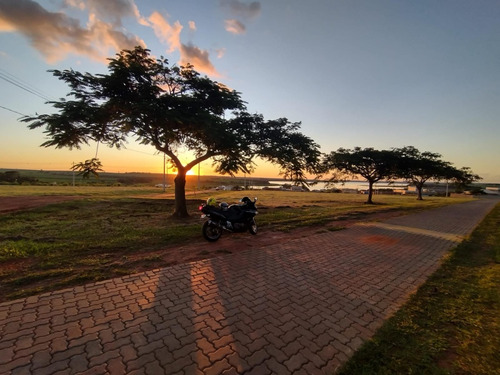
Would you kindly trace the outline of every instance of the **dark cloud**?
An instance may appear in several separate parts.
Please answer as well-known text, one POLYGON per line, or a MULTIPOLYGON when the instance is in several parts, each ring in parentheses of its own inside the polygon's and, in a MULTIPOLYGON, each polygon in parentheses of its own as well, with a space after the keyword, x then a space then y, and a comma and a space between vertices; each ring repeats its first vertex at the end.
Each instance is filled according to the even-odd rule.
POLYGON ((253 19, 259 16, 261 12, 261 6, 260 2, 254 1, 250 3, 245 3, 241 1, 237 0, 220 0, 221 7, 229 11, 229 12, 233 18, 225 20, 225 29, 229 32, 235 34, 244 34, 246 31, 246 27, 244 23, 253 19))
POLYGON ((249 20, 255 18, 259 16, 261 12, 261 5, 259 1, 254 1, 250 3, 246 3, 238 0, 221 0, 220 3, 222 7, 229 10, 233 16, 238 17, 244 20, 249 20))

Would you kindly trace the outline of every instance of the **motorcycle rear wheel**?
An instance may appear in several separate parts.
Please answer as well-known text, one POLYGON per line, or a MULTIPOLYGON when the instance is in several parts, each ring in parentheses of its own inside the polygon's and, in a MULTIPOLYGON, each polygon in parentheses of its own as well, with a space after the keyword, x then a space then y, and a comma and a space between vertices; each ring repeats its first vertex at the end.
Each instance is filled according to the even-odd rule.
POLYGON ((213 224, 208 221, 206 221, 203 225, 202 232, 205 239, 211 242, 214 242, 218 240, 221 236, 222 232, 222 228, 219 227, 213 224))
POLYGON ((254 219, 252 219, 250 223, 249 230, 250 234, 255 235, 257 234, 257 225, 254 219))

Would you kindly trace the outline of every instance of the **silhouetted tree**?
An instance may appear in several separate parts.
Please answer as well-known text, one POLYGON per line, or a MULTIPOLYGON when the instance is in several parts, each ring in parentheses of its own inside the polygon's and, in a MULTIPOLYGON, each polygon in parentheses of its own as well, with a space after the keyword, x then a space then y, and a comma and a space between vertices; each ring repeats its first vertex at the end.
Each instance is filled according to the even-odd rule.
POLYGON ((300 123, 291 123, 285 118, 267 121, 260 114, 249 114, 239 93, 196 72, 191 65, 183 66, 169 66, 166 58, 155 59, 150 56, 150 51, 138 46, 133 50, 124 50, 111 59, 108 66, 109 73, 95 75, 69 70, 51 72, 69 85, 71 99, 49 102, 59 112, 24 118, 30 129, 44 127, 49 139, 41 145, 46 146, 77 148, 92 141, 103 143, 119 148, 123 146, 129 136, 135 137, 140 143, 152 146, 169 157, 175 165, 178 173, 175 179, 175 217, 188 217, 185 194, 186 173, 198 163, 211 159, 218 173, 232 175, 238 172, 251 173, 254 168, 253 158, 258 157, 279 165, 284 176, 304 183, 306 172, 315 172, 320 154, 318 145, 299 132, 300 123), (179 157, 182 150, 190 150, 194 155, 193 160, 183 164, 179 157))
POLYGON ((466 185, 482 178, 476 175, 468 168, 457 169, 450 163, 441 159, 442 156, 438 153, 428 152, 430 151, 421 152, 416 148, 412 146, 405 146, 407 147, 393 149, 396 156, 397 164, 397 177, 411 182, 415 185, 418 194, 417 199, 422 200, 423 189, 426 182, 430 180, 450 180, 458 184, 466 185))
POLYGON ((355 147, 353 150, 341 148, 325 156, 323 161, 324 171, 334 171, 331 181, 337 181, 341 178, 344 179, 349 177, 356 178, 360 176, 366 179, 369 185, 367 204, 373 204, 372 195, 373 197, 373 184, 381 180, 389 180, 393 178, 395 174, 395 156, 394 152, 386 150, 376 150, 372 148, 365 148, 355 147))
POLYGON ((97 178, 99 177, 99 172, 104 170, 102 168, 102 163, 97 158, 93 158, 83 162, 75 164, 70 168, 74 171, 79 171, 78 175, 82 175, 82 178, 89 179, 91 175, 97 178))
POLYGON ((462 188, 466 187, 472 183, 477 181, 482 180, 482 177, 476 174, 468 167, 463 167, 459 169, 452 167, 448 170, 447 170, 444 176, 444 179, 452 181, 457 187, 462 188))

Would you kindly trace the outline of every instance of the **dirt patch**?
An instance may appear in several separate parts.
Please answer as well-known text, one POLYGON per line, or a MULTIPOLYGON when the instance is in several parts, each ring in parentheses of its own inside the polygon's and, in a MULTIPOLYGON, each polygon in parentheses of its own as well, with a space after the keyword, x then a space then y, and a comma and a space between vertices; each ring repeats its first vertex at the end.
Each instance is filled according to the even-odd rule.
POLYGON ((44 206, 50 204, 59 203, 83 198, 79 196, 14 196, 12 197, 0 197, 0 214, 5 213, 29 209, 44 206))
POLYGON ((377 235, 374 235, 370 236, 366 236, 362 238, 361 237, 361 241, 367 244, 378 244, 382 245, 389 246, 396 244, 398 241, 397 239, 387 236, 377 235))

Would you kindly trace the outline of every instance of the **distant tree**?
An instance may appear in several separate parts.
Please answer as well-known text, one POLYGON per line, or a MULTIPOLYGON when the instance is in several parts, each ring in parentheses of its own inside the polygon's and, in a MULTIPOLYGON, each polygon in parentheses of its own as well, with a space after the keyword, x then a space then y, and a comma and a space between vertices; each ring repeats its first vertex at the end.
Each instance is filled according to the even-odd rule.
POLYGON ((366 179, 369 185, 367 204, 373 204, 372 195, 373 197, 373 184, 381 180, 391 180, 394 176, 395 157, 394 152, 386 150, 376 150, 372 148, 364 148, 356 147, 353 149, 348 149, 340 148, 336 151, 326 155, 323 161, 324 172, 334 171, 331 181, 336 181, 347 178, 357 178, 360 176, 366 179))
POLYGON ((405 146, 407 147, 393 149, 397 157, 397 177, 402 178, 411 182, 415 185, 418 194, 417 199, 422 201, 423 197, 423 189, 426 182, 430 180, 438 181, 443 179, 454 181, 455 183, 465 185, 480 179, 478 175, 473 174, 469 168, 457 169, 450 163, 441 159, 442 156, 440 154, 427 151, 421 152, 416 148, 412 146, 405 146))
POLYGON ((5 182, 11 184, 25 184, 23 183, 33 184, 39 181, 35 178, 27 176, 23 176, 19 171, 6 171, 4 172, 0 172, 0 182, 5 182))
POLYGON ((153 182, 154 178, 149 176, 142 176, 130 175, 126 174, 117 179, 117 182, 127 185, 142 184, 150 184, 153 182))
POLYGON ((0 181, 11 183, 20 183, 21 175, 18 171, 8 171, 0 173, 0 181))
POLYGON ((260 114, 249 114, 239 93, 196 72, 191 65, 183 66, 169 66, 166 58, 154 59, 146 48, 137 47, 133 50, 123 50, 109 61, 108 74, 94 75, 71 70, 51 71, 55 76, 69 85, 72 99, 50 102, 59 112, 24 118, 30 129, 44 127, 49 139, 42 146, 77 148, 94 140, 120 149, 130 135, 143 144, 152 145, 158 151, 167 155, 176 167, 174 217, 188 217, 185 193, 186 173, 200 162, 211 159, 218 173, 232 175, 238 172, 251 173, 254 169, 253 158, 258 157, 279 165, 283 175, 300 183, 305 182, 306 172, 315 173, 320 155, 319 146, 310 139, 299 132, 300 123, 291 123, 285 118, 265 122, 260 114), (190 150, 195 157, 184 165, 180 159, 182 150, 190 150))
POLYGON ((482 179, 482 177, 476 174, 468 167, 463 167, 459 169, 452 167, 444 174, 444 179, 454 182, 456 186, 460 188, 464 188, 474 182, 478 181, 482 179))

